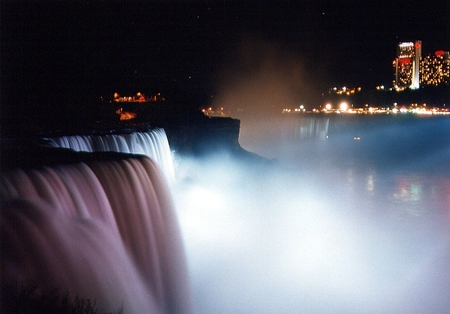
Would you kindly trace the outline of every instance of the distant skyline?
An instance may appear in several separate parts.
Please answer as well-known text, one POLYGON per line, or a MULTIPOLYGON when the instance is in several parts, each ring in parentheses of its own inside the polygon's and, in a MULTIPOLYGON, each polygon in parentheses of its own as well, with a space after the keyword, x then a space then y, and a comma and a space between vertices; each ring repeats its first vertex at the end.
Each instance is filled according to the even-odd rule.
POLYGON ((423 40, 423 55, 438 50, 450 50, 450 0, 431 1, 244 1, 1 1, 1 16, 2 41, 1 50, 2 105, 18 101, 17 96, 29 104, 35 101, 56 103, 55 99, 91 97, 117 91, 143 91, 159 85, 172 86, 180 92, 198 95, 198 101, 221 90, 223 81, 231 71, 244 76, 260 71, 262 66, 269 61, 275 67, 298 68, 298 73, 292 77, 321 91, 335 85, 373 87, 379 84, 389 85, 393 80, 392 61, 395 57, 397 44, 406 41, 423 40))

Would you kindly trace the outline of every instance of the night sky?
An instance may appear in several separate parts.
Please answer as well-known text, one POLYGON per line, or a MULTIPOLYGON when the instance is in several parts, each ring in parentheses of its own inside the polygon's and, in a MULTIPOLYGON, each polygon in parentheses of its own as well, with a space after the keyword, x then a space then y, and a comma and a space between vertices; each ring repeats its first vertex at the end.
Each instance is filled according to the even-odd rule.
POLYGON ((267 63, 276 69, 295 69, 302 74, 292 76, 292 80, 307 84, 317 94, 335 85, 372 87, 379 84, 390 84, 392 80, 392 61, 395 57, 397 42, 422 40, 424 54, 440 49, 450 50, 450 2, 446 0, 431 1, 182 1, 1 1, 1 83, 3 117, 25 111, 34 114, 66 104, 74 112, 79 109, 75 104, 85 104, 101 96, 110 97, 114 91, 124 94, 138 92, 151 93, 161 91, 183 97, 202 106, 213 95, 222 91, 225 82, 237 76, 247 77, 267 63))

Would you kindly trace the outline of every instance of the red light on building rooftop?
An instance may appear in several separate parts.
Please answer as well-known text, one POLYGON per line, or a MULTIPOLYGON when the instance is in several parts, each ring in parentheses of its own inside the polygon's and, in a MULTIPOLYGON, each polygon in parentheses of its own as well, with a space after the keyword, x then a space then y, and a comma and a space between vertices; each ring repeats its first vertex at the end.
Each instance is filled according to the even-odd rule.
POLYGON ((420 43, 416 42, 414 45, 414 46, 416 49, 420 48, 420 43))
POLYGON ((439 50, 435 52, 436 57, 437 56, 441 56, 444 55, 444 51, 443 50, 439 50))

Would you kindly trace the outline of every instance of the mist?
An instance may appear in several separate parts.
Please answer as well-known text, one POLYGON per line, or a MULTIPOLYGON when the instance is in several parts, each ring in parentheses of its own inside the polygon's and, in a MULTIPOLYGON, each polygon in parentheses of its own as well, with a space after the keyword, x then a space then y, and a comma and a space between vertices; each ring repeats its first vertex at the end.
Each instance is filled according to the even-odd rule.
POLYGON ((285 108, 298 108, 302 106, 309 109, 317 107, 322 98, 320 90, 327 81, 327 75, 319 69, 311 69, 305 57, 281 44, 273 41, 269 42, 253 34, 248 34, 237 44, 228 57, 224 59, 216 77, 217 92, 212 101, 212 107, 216 109, 222 108, 225 115, 240 120, 239 144, 244 148, 268 158, 278 158, 274 154, 273 145, 279 142, 278 131, 272 133, 272 130, 277 130, 284 122, 280 120, 280 113, 285 108))
POLYGON ((431 178, 402 175, 383 175, 373 170, 359 171, 330 167, 307 171, 295 171, 281 167, 249 165, 224 156, 204 160, 184 160, 179 162, 177 169, 179 182, 174 194, 187 254, 196 305, 199 313, 269 313, 320 312, 346 313, 353 312, 378 313, 382 312, 419 313, 444 311, 450 305, 447 297, 450 286, 449 268, 449 206, 450 180, 446 178, 431 178))
POLYGON ((239 143, 246 149, 267 158, 267 162, 251 162, 221 153, 197 159, 178 157, 176 163, 177 182, 173 193, 185 244, 196 306, 199 313, 419 313, 444 312, 449 308, 450 276, 448 272, 450 265, 450 175, 444 159, 450 157, 449 118, 357 117, 280 115, 281 108, 311 101, 314 89, 299 59, 290 54, 283 54, 279 47, 258 42, 246 42, 234 57, 235 63, 222 73, 221 92, 216 96, 213 104, 241 120, 239 143))
POLYGON ((323 74, 319 77, 307 69, 307 63, 302 56, 275 42, 268 42, 256 36, 249 36, 242 40, 226 59, 224 59, 216 77, 217 93, 214 97, 212 104, 215 108, 223 108, 227 115, 244 120, 255 118, 269 118, 274 113, 279 112, 284 108, 297 107, 301 104, 310 107, 317 104, 320 97, 319 84, 325 80, 323 74))

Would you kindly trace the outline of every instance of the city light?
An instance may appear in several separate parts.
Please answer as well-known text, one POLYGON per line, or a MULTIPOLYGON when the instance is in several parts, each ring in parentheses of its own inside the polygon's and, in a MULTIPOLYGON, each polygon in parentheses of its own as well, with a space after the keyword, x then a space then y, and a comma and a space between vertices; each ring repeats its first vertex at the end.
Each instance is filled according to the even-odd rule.
MULTIPOLYGON (((315 104, 309 103, 283 107, 277 110, 284 114, 298 114, 302 113, 309 114, 338 114, 342 113, 349 114, 413 114, 444 115, 449 114, 449 110, 439 101, 428 108, 423 104, 412 104, 410 99, 405 103, 393 95, 393 91, 399 92, 411 89, 416 89, 426 85, 431 86, 450 85, 450 51, 439 50, 429 55, 422 55, 422 42, 418 40, 413 42, 402 42, 397 45, 397 57, 392 63, 395 73, 395 78, 391 87, 382 84, 374 85, 373 90, 367 89, 362 93, 362 87, 343 85, 339 86, 335 85, 322 93, 323 101, 315 104), (368 95, 369 99, 364 100, 368 95)), ((207 116, 232 116, 230 110, 208 108, 201 111, 207 116)), ((123 98, 115 94, 116 102, 123 98)), ((255 107, 253 112, 260 113, 259 109, 255 107)), ((236 111, 241 112, 243 108, 236 111)))
POLYGON ((437 86, 447 84, 445 85, 450 85, 450 57, 449 52, 441 51, 436 51, 434 55, 430 54, 421 59, 420 68, 420 84, 424 85, 428 85, 437 86))
POLYGON ((123 108, 118 108, 120 109, 116 110, 116 115, 117 113, 120 117, 121 122, 122 121, 135 119, 137 115, 136 113, 127 111, 123 111, 123 108))
POLYGON ((165 98, 160 94, 162 93, 156 93, 155 95, 151 96, 147 96, 141 93, 142 92, 137 92, 136 95, 132 96, 121 96, 116 91, 113 95, 113 101, 116 102, 148 102, 165 101, 165 98))
POLYGON ((329 90, 329 94, 345 95, 350 96, 348 95, 352 95, 358 92, 361 92, 362 88, 360 87, 354 87, 350 88, 345 86, 339 88, 335 87, 334 87, 329 90))
POLYGON ((398 44, 397 58, 393 61, 394 73, 395 77, 394 82, 394 89, 397 91, 402 91, 407 88, 414 89, 418 89, 422 85, 436 86, 443 85, 450 85, 450 51, 437 50, 435 53, 422 57, 422 45, 420 39, 414 43, 410 42, 406 42, 398 44))
POLYGON ((340 105, 340 109, 343 111, 347 111, 348 107, 349 107, 347 102, 342 102, 340 105))
POLYGON ((421 42, 422 41, 418 40, 413 43, 411 42, 407 42, 399 43, 397 49, 397 57, 393 63, 395 77, 394 84, 397 90, 401 90, 405 88, 418 89, 420 85, 419 78, 419 73, 421 54, 422 53, 421 46, 421 42))

